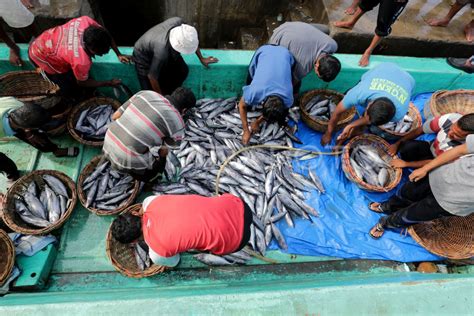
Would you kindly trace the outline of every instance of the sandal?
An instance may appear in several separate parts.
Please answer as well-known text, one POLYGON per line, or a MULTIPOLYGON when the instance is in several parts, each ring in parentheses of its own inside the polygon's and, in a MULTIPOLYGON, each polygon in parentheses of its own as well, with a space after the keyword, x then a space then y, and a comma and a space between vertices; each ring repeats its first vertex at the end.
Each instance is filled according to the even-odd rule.
POLYGON ((369 235, 374 239, 380 239, 383 235, 385 230, 383 226, 379 222, 374 226, 373 226, 369 232, 369 235), (382 233, 379 235, 381 236, 377 236, 373 234, 376 232, 382 233))
POLYGON ((382 208, 382 204, 378 202, 370 202, 368 206, 369 210, 370 210, 376 213, 383 214, 384 212, 382 208), (375 208, 372 206, 376 203, 378 203, 378 206, 375 208))
POLYGON ((65 149, 62 148, 57 150, 54 154, 57 157, 77 157, 79 153, 79 148, 77 147, 69 147, 65 149))

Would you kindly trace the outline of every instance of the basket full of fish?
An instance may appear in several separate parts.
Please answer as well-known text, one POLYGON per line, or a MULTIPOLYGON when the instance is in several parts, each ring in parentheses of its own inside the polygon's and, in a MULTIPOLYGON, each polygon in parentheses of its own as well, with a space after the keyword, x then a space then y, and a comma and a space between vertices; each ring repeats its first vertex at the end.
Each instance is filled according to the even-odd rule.
POLYGON ((370 134, 358 136, 350 140, 348 144, 344 147, 342 157, 342 167, 345 174, 348 179, 353 182, 362 189, 371 192, 386 192, 395 188, 400 182, 402 174, 402 169, 391 167, 390 162, 395 158, 388 153, 389 144, 383 138, 370 134))
POLYGON ((407 113, 401 121, 397 122, 389 122, 383 125, 379 126, 371 126, 370 129, 371 132, 387 140, 393 141, 397 140, 401 138, 412 131, 422 126, 422 120, 421 115, 417 107, 410 103, 409 108, 407 113))
POLYGON ((133 203, 139 192, 140 184, 129 175, 123 173, 112 168, 110 162, 105 159, 100 155, 95 157, 85 166, 80 175, 77 183, 77 187, 79 199, 83 206, 97 215, 113 215, 118 214, 133 203))
POLYGON ((114 99, 106 97, 94 97, 83 102, 74 108, 70 114, 67 123, 68 130, 74 139, 83 144, 97 147, 101 147, 109 125, 112 121, 112 114, 121 106, 120 102, 114 99))
MULTIPOLYGON (((286 251, 287 245, 284 237, 276 223, 280 221, 286 222, 288 226, 293 227, 301 220, 313 221, 318 215, 317 211, 305 201, 309 191, 318 190, 323 194, 325 190, 316 170, 306 170, 304 175, 292 169, 292 159, 306 154, 288 150, 274 150, 253 148, 240 154, 228 162, 218 180, 217 178, 221 165, 235 152, 245 147, 241 144, 242 126, 238 111, 235 106, 235 99, 202 99, 197 102, 197 107, 187 113, 185 136, 179 147, 169 151, 166 165, 164 182, 156 184, 153 188, 154 194, 199 194, 205 196, 213 196, 217 186, 220 193, 230 193, 243 199, 253 212, 253 222, 249 244, 253 252, 264 256, 267 247, 274 238, 282 249, 286 251)), ((263 124, 259 132, 252 137, 251 144, 278 145, 293 146, 290 138, 278 124, 263 124)), ((198 254, 194 258, 207 264, 220 265, 243 264, 250 258, 249 252, 245 250, 225 256, 217 256, 210 254, 198 254)), ((249 111, 247 115, 250 121, 262 115, 260 111, 249 111)))
POLYGON ((77 195, 74 183, 68 176, 61 172, 53 170, 36 170, 22 177, 14 183, 7 193, 5 207, 3 211, 3 218, 5 223, 9 228, 18 233, 34 235, 46 234, 62 226, 72 213, 77 201, 77 195))
MULTIPOLYGON (((142 238, 135 242, 127 244, 123 244, 114 239, 111 232, 111 229, 109 228, 106 239, 106 250, 108 256, 116 270, 128 277, 139 278, 148 277, 162 272, 166 270, 166 267, 153 264, 148 254, 147 247, 142 238)), ((135 204, 128 207, 123 213, 130 213, 137 216, 140 216, 139 212, 141 208, 141 204, 135 204)))
MULTIPOLYGON (((300 108, 302 119, 306 124, 314 130, 320 132, 326 132, 330 118, 337 105, 343 98, 343 94, 332 90, 316 89, 308 92, 303 95, 300 102, 300 108)), ((336 126, 336 130, 339 130, 343 128, 352 121, 356 113, 355 107, 343 112, 341 117, 336 126)))

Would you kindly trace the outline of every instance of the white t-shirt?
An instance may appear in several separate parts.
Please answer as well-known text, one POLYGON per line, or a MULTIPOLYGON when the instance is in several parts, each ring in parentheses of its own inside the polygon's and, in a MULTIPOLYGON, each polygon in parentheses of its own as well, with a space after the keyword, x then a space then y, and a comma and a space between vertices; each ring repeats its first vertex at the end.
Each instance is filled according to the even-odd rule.
POLYGON ((33 23, 35 17, 32 12, 27 9, 20 0, 0 0, 0 15, 3 19, 10 27, 15 28, 23 28, 29 26, 33 23))

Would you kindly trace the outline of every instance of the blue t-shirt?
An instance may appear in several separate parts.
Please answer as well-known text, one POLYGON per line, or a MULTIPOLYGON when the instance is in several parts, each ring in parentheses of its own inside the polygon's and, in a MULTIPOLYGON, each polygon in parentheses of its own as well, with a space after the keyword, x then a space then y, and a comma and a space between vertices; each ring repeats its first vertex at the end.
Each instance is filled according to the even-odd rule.
POLYGON ((289 108, 293 103, 292 71, 292 67, 294 63, 294 58, 286 47, 270 45, 264 45, 258 49, 253 57, 249 67, 249 71, 252 81, 249 85, 243 87, 243 96, 245 103, 249 106, 253 106, 258 105, 264 101, 268 96, 277 96, 281 98, 285 106, 289 108))
POLYGON ((345 108, 348 109, 354 106, 360 105, 366 108, 371 101, 378 98, 385 97, 389 99, 394 103, 396 110, 395 114, 391 121, 396 122, 400 121, 408 111, 411 95, 415 87, 415 80, 410 74, 393 63, 382 63, 364 74, 361 78, 361 80, 356 86, 349 90, 342 101, 345 108))

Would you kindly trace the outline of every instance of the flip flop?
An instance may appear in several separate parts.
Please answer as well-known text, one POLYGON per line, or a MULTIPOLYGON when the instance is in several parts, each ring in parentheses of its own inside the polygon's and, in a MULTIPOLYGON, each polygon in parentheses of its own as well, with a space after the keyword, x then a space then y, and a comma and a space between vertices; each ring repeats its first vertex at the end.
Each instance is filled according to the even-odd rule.
POLYGON ((369 232, 370 237, 371 237, 376 240, 381 238, 383 235, 385 230, 383 226, 378 222, 375 226, 371 228, 371 230, 369 232), (372 232, 375 228, 375 232, 379 232, 383 233, 379 236, 377 236, 373 235, 373 232, 372 232))
POLYGON ((383 214, 384 212, 382 208, 381 203, 375 202, 370 202, 368 206, 369 210, 370 210, 376 213, 383 214), (379 205, 376 209, 372 208, 372 205, 376 203, 380 204, 379 205))

